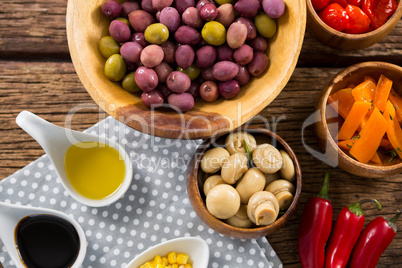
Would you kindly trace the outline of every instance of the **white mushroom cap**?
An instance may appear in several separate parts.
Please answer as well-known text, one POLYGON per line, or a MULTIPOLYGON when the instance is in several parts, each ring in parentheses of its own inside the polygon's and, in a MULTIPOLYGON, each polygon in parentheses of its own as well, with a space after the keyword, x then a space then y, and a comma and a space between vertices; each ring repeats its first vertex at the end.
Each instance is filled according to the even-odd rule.
POLYGON ((215 175, 208 177, 205 181, 203 186, 203 190, 206 197, 207 196, 210 190, 217 185, 225 183, 220 175, 215 175))
POLYGON ((295 188, 293 184, 287 180, 282 179, 271 182, 264 190, 273 193, 277 199, 280 207, 280 209, 288 209, 292 202, 294 197, 293 196, 295 192, 295 188))
POLYGON ((220 170, 222 166, 225 159, 229 157, 229 152, 225 149, 221 147, 217 147, 209 150, 205 152, 205 153, 201 160, 201 169, 206 173, 214 173, 220 170))
POLYGON ((217 218, 222 219, 227 219, 234 216, 238 211, 240 207, 240 197, 238 193, 231 185, 225 184, 220 184, 211 189, 208 194, 206 198, 206 206, 208 210, 211 214, 217 218))
POLYGON ((266 180, 264 174, 256 168, 251 168, 245 172, 243 176, 238 183, 236 187, 236 189, 240 196, 242 205, 243 204, 247 204, 249 199, 254 192, 262 191, 264 188, 266 180))
POLYGON ((265 191, 257 192, 250 197, 249 202, 247 206, 247 214, 251 221, 258 225, 269 225, 275 221, 279 213, 279 206, 278 202, 276 198, 272 193, 265 191))
POLYGON ((252 226, 253 224, 247 215, 247 205, 241 205, 238 212, 232 217, 226 220, 226 224, 227 223, 232 226, 237 227, 244 228, 248 228, 252 226))
POLYGON ((255 140, 254 136, 247 132, 235 132, 228 135, 225 141, 225 146, 229 153, 232 154, 236 153, 240 153, 244 154, 247 153, 244 142, 246 142, 247 146, 252 153, 257 146, 256 140, 255 140))
POLYGON ((257 147, 252 154, 254 163, 262 172, 267 173, 274 173, 281 169, 283 162, 282 157, 279 151, 273 146, 269 144, 262 144, 258 146, 257 147))
POLYGON ((242 154, 238 153, 236 153, 227 158, 224 160, 221 172, 222 179, 228 184, 232 184, 236 183, 247 170, 248 168, 247 164, 248 160, 246 156, 242 154))
POLYGON ((281 169, 280 168, 280 173, 282 178, 291 181, 293 181, 295 177, 295 168, 292 160, 287 152, 283 150, 280 150, 280 153, 282 157, 283 161, 283 165, 281 169))

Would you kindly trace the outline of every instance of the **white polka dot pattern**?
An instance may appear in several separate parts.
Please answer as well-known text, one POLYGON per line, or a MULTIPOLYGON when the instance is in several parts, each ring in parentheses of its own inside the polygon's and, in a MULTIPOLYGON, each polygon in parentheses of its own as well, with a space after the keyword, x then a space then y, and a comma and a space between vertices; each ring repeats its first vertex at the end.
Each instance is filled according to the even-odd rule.
MULTIPOLYGON (((0 200, 11 203, 51 208, 65 212, 77 220, 82 227, 87 237, 88 245, 86 257, 82 267, 123 267, 138 254, 157 243, 181 236, 199 236, 207 242, 210 248, 210 258, 209 267, 282 267, 282 264, 265 237, 254 240, 243 240, 230 238, 217 233, 204 224, 197 216, 191 206, 186 193, 186 168, 200 141, 169 140, 144 134, 127 127, 110 116, 87 131, 120 140, 130 156, 134 167, 134 178, 131 186, 122 199, 107 207, 99 208, 91 208, 76 202, 63 188, 47 155, 40 158, 6 179, 0 181, 0 200)), ((0 240, 0 261, 6 267, 15 267, 0 240)))

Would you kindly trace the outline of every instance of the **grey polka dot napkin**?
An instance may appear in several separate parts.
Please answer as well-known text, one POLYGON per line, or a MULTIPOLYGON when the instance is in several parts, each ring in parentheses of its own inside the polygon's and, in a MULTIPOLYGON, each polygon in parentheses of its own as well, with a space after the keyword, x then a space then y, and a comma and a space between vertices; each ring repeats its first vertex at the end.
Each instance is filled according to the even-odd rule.
MULTIPOLYGON (((9 177, 0 182, 0 200, 9 203, 55 209, 71 215, 82 226, 88 241, 87 253, 82 268, 125 267, 134 257, 150 247, 164 241, 183 236, 199 236, 208 243, 210 250, 209 267, 217 268, 250 267, 282 267, 281 262, 265 237, 251 240, 243 240, 226 237, 212 230, 198 218, 189 201, 186 191, 186 183, 187 165, 201 140, 174 140, 155 137, 133 130, 111 117, 109 117, 85 131, 91 133, 109 137, 124 146, 131 158, 134 169, 134 176, 131 186, 122 199, 106 207, 93 208, 83 205, 72 199, 64 189, 48 157, 45 155, 9 177)), ((15 267, 1 241, 0 261, 4 267, 15 267)))

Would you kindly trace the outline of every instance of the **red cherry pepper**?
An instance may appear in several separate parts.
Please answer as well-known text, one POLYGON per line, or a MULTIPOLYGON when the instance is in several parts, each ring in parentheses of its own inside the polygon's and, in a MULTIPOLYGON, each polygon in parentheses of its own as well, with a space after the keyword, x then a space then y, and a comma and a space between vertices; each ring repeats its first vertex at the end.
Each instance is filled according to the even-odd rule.
POLYGON ((342 6, 337 3, 332 3, 326 7, 323 11, 319 13, 319 16, 323 22, 324 22, 329 26, 334 29, 338 31, 342 31, 346 26, 349 20, 349 16, 347 15, 346 11, 342 6))
POLYGON ((337 3, 343 7, 343 8, 347 8, 345 7, 349 4, 347 0, 333 0, 330 2, 335 3, 337 3))
POLYGON ((368 16, 358 7, 351 5, 347 5, 345 9, 349 17, 349 20, 344 30, 346 33, 357 34, 363 33, 369 31, 370 29, 370 20, 368 16))
POLYGON ((379 202, 374 199, 365 199, 354 204, 343 208, 339 214, 335 223, 327 246, 325 262, 325 268, 337 268, 346 267, 354 246, 355 245, 364 226, 365 220, 361 205, 367 202, 375 202, 379 211, 382 208, 379 202))
POLYGON ((353 5, 359 7, 361 7, 362 1, 363 0, 347 0, 348 4, 353 5))
POLYGON ((331 1, 332 0, 311 0, 311 3, 313 7, 316 11, 324 9, 331 1))
POLYGON ((375 29, 376 29, 382 26, 387 20, 395 11, 399 3, 395 0, 363 0, 363 4, 362 5, 363 11, 367 14, 371 21, 371 26, 375 29))
POLYGON ((325 254, 325 245, 331 232, 333 211, 332 205, 328 199, 329 178, 329 174, 325 172, 325 178, 323 186, 317 197, 310 198, 305 205, 300 225, 298 237, 298 250, 301 263, 303 267, 314 268, 318 267, 322 268, 324 266, 325 254))
POLYGON ((394 238, 397 231, 396 222, 401 213, 399 210, 397 213, 392 219, 388 221, 382 217, 378 217, 373 220, 366 226, 361 234, 357 243, 353 251, 350 263, 350 268, 359 268, 363 267, 368 268, 375 268, 376 265, 382 254, 392 241, 394 238))

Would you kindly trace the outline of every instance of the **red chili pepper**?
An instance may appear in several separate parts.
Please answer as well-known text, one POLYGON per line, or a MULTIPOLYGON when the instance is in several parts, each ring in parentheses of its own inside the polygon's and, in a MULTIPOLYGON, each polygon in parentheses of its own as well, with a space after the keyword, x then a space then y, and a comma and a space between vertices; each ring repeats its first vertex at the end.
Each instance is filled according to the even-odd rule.
POLYGON ((376 265, 382 254, 392 241, 394 239, 397 229, 396 222, 401 213, 398 209, 397 214, 392 218, 392 219, 388 221, 382 217, 378 217, 373 220, 364 228, 354 249, 352 255, 350 265, 351 268, 359 268, 363 267, 368 268, 375 268, 376 265))
POLYGON ((352 5, 348 5, 345 9, 349 17, 349 20, 344 30, 345 32, 353 34, 357 34, 366 32, 370 30, 370 20, 368 16, 358 7, 352 5))
POLYGON ((343 30, 346 26, 349 20, 349 16, 347 14, 345 10, 342 6, 337 3, 332 3, 326 7, 323 11, 319 13, 319 16, 323 22, 324 22, 329 26, 334 29, 338 31, 343 31, 343 30))
POLYGON ((371 21, 371 26, 375 29, 376 29, 382 26, 387 20, 395 11, 399 3, 395 0, 363 0, 363 4, 362 5, 363 11, 367 14, 371 21))
POLYGON ((318 11, 323 9, 324 8, 329 4, 331 0, 311 0, 312 5, 314 9, 314 10, 318 11))
POLYGON ((375 202, 379 211, 382 208, 379 202, 374 199, 365 199, 354 204, 343 208, 339 214, 335 223, 327 246, 325 264, 325 268, 337 268, 346 267, 354 246, 355 245, 364 226, 365 220, 361 205, 367 202, 375 202))
POLYGON ((325 245, 331 232, 333 211, 332 205, 328 199, 329 178, 329 174, 325 172, 325 178, 323 186, 317 197, 310 198, 305 205, 300 225, 298 237, 298 250, 302 266, 310 268, 323 267, 325 258, 325 245))

